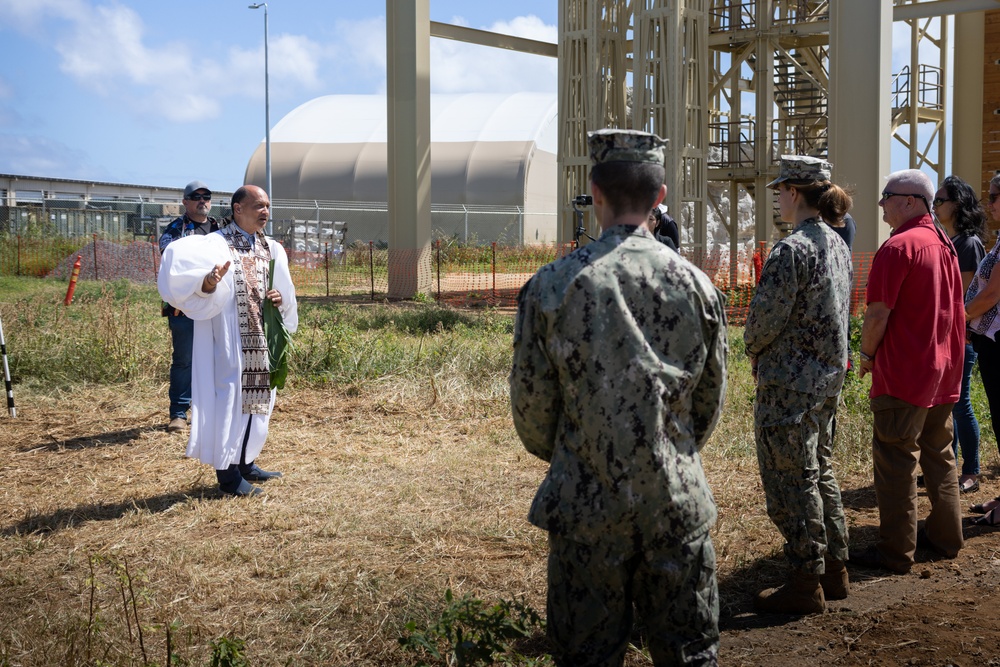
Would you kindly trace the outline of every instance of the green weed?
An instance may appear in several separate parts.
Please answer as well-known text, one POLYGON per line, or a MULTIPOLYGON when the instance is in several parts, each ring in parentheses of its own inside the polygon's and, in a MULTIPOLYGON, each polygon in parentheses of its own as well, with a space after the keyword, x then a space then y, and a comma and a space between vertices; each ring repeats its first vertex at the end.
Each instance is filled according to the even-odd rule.
POLYGON ((407 634, 398 639, 404 649, 417 653, 422 658, 432 658, 437 662, 429 663, 422 660, 419 665, 441 664, 461 667, 499 664, 535 665, 552 664, 547 656, 528 657, 516 650, 518 642, 527 640, 544 630, 544 622, 539 613, 521 600, 513 601, 501 600, 492 607, 468 593, 456 601, 451 589, 445 591, 445 606, 437 620, 427 627, 418 626, 416 620, 406 623, 407 634))

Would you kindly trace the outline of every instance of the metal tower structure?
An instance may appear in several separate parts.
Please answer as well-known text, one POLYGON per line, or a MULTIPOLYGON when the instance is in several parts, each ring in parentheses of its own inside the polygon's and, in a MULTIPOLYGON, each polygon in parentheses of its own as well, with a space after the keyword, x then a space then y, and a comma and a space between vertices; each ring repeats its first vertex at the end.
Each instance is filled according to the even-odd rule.
MULTIPOLYGON (((569 201, 587 190, 588 163, 584 138, 586 131, 609 126, 651 130, 669 141, 667 203, 682 229, 682 244, 696 258, 728 241, 730 267, 735 267, 739 253, 784 232, 775 217, 773 196, 763 186, 775 176, 780 154, 802 154, 832 158, 835 181, 855 188, 861 250, 874 250, 887 233, 878 222, 877 195, 882 178, 887 174, 892 143, 904 146, 911 167, 932 169, 940 181, 945 175, 946 123, 950 115, 948 90, 950 15, 1000 8, 997 0, 560 0, 560 149, 562 162, 560 240, 571 240, 574 221, 569 201), (899 72, 890 72, 893 22, 910 30, 909 61, 899 72), (739 230, 739 223, 752 210, 753 229, 739 230)), ((954 147, 954 163, 975 164, 971 130, 954 147)), ((955 96, 983 87, 982 77, 969 76, 955 96)), ((962 32, 976 33, 975 21, 966 21, 962 32)))

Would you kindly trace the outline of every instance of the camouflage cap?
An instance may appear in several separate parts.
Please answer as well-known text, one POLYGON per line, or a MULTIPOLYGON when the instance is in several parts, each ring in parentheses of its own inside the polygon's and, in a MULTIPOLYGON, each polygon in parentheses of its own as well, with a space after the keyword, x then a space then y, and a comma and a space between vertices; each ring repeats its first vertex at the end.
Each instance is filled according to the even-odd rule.
POLYGON ((809 156, 786 155, 781 157, 780 171, 778 177, 766 185, 767 188, 773 188, 785 180, 820 181, 830 181, 832 171, 832 164, 823 159, 809 156))
POLYGON ((654 134, 633 130, 611 129, 603 129, 587 133, 590 156, 593 164, 599 164, 616 161, 650 163, 664 165, 666 142, 654 134))

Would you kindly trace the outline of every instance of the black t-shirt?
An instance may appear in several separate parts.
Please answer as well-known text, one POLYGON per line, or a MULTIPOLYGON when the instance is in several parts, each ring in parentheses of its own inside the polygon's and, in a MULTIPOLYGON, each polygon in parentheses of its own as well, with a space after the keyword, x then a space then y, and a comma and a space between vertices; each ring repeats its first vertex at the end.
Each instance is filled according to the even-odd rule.
POLYGON ((844 225, 841 227, 835 227, 831 225, 830 228, 839 235, 841 236, 851 250, 853 249, 853 244, 856 234, 856 224, 853 218, 850 214, 846 214, 844 218, 844 225))
POLYGON ((985 257, 986 253, 983 243, 978 236, 959 233, 951 238, 956 250, 957 254, 960 272, 975 272, 981 262, 985 257))
POLYGON ((674 250, 678 250, 679 246, 679 232, 678 227, 675 221, 672 217, 665 213, 660 212, 658 215, 659 220, 653 232, 655 237, 661 242, 674 250))

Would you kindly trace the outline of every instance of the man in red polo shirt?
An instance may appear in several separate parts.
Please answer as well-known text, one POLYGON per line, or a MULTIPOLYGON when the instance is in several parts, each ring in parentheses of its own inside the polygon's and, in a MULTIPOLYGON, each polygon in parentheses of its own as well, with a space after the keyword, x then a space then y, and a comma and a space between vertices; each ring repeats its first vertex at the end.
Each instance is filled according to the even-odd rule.
POLYGON ((888 240, 879 248, 873 260, 867 284, 867 305, 862 332, 859 377, 872 374, 873 447, 874 483, 880 516, 879 541, 865 550, 850 551, 850 563, 904 574, 911 570, 916 546, 926 547, 944 557, 953 558, 963 545, 957 476, 952 445, 951 409, 959 396, 964 352, 964 304, 956 251, 947 236, 935 224, 929 207, 936 191, 928 176, 919 170, 906 170, 890 174, 880 202, 884 220, 893 230, 888 240), (916 467, 919 460, 932 508, 919 535, 917 528, 916 467))

